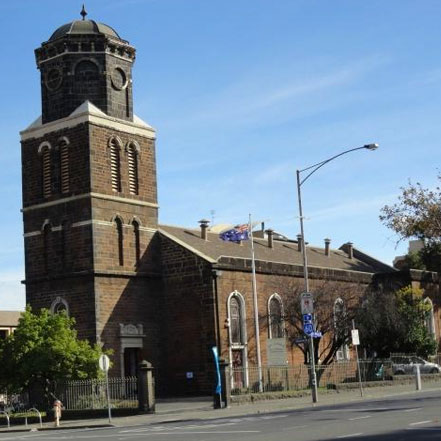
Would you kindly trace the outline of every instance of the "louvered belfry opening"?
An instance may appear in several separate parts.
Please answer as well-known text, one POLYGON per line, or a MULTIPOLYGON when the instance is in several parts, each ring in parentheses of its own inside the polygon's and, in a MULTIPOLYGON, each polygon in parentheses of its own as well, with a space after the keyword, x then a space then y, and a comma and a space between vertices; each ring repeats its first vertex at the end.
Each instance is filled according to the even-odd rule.
POLYGON ((50 149, 46 146, 42 152, 42 175, 43 195, 46 199, 51 196, 51 166, 50 149))
POLYGON ((121 180, 120 157, 120 144, 117 139, 113 137, 109 142, 110 151, 111 173, 112 190, 116 192, 121 192, 121 180))
POLYGON ((129 188, 130 194, 134 194, 137 195, 139 190, 138 181, 138 153, 135 146, 131 143, 128 147, 128 161, 129 183, 129 188))
POLYGON ((70 188, 69 187, 69 157, 68 144, 66 140, 62 140, 59 147, 60 151, 60 179, 61 183, 60 185, 61 189, 61 193, 64 194, 69 193, 70 188))

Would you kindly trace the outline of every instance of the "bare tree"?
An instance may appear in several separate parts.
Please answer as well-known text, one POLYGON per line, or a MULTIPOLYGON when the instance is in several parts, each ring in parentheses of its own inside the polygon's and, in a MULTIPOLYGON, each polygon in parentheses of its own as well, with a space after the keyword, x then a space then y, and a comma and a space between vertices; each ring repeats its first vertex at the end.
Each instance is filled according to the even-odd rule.
MULTIPOLYGON (((350 332, 352 322, 361 303, 362 297, 366 287, 356 283, 350 283, 326 280, 322 280, 312 284, 312 290, 314 297, 314 314, 315 330, 322 333, 322 337, 315 339, 315 357, 323 366, 332 363, 335 359, 337 352, 350 342, 350 332)), ((297 341, 305 335, 303 331, 302 314, 300 308, 300 296, 303 291, 303 287, 298 281, 287 279, 274 287, 282 298, 284 303, 286 335, 293 347, 297 347, 303 352, 305 364, 309 362, 309 345, 297 341)))

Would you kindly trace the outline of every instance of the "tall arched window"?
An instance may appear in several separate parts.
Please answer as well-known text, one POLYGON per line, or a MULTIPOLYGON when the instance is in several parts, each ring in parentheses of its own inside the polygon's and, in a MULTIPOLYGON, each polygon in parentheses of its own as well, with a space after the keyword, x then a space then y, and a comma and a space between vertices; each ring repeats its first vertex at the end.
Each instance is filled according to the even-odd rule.
POLYGON ((115 219, 116 233, 117 239, 118 261, 120 266, 123 266, 124 264, 123 241, 123 223, 121 219, 122 218, 116 217, 115 219))
POLYGON ((43 142, 39 147, 38 151, 41 158, 41 165, 42 187, 42 193, 44 198, 50 197, 52 193, 51 184, 51 145, 47 142, 43 142))
POLYGON ((68 138, 64 137, 60 139, 59 144, 60 166, 60 189, 62 194, 68 193, 70 189, 69 182, 69 152, 68 147, 69 143, 68 138))
POLYGON ((116 192, 121 192, 121 172, 120 155, 121 143, 117 137, 113 137, 109 139, 110 158, 111 176, 111 180, 112 190, 116 192))
POLYGON ((138 149, 136 145, 132 142, 130 142, 127 147, 128 162, 129 184, 129 190, 131 194, 137 195, 139 190, 138 175, 138 149))
POLYGON ((134 220, 132 222, 133 230, 133 234, 135 253, 135 265, 138 265, 140 261, 140 234, 139 225, 138 221, 134 220))
POLYGON ((430 335, 435 338, 435 322, 434 317, 433 304, 430 298, 426 297, 424 300, 424 304, 427 309, 425 310, 424 315, 424 322, 429 335, 430 335))
POLYGON ((49 222, 46 222, 43 227, 43 247, 44 271, 47 273, 49 270, 49 257, 51 241, 50 240, 51 232, 52 228, 49 222))
POLYGON ((238 344, 243 344, 242 319, 242 314, 240 301, 238 297, 234 296, 230 300, 230 322, 231 342, 238 344))
MULTIPOLYGON (((347 325, 346 308, 344 302, 341 298, 337 298, 334 303, 333 317, 334 319, 334 338, 337 342, 342 341, 344 342, 347 332, 347 325)), ((339 348, 336 353, 336 357, 338 361, 343 360, 349 360, 349 348, 347 344, 343 343, 339 348)))
POLYGON ((281 298, 276 294, 275 294, 270 297, 268 304, 268 318, 269 322, 268 324, 269 334, 269 338, 282 338, 284 335, 284 329, 283 310, 281 298))

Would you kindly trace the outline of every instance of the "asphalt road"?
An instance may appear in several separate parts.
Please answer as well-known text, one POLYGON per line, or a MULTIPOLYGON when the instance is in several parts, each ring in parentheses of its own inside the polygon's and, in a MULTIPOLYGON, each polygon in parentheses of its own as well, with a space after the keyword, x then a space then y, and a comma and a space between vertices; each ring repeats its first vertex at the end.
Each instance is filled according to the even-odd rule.
POLYGON ((135 426, 85 430, 66 430, 30 433, 13 433, 0 435, 0 441, 13 440, 46 441, 93 440, 132 441, 130 440, 169 441, 293 441, 334 440, 385 441, 437 441, 441 440, 441 391, 374 401, 280 412, 276 413, 251 415, 244 417, 222 418, 214 420, 201 420, 155 424, 144 424, 135 426))

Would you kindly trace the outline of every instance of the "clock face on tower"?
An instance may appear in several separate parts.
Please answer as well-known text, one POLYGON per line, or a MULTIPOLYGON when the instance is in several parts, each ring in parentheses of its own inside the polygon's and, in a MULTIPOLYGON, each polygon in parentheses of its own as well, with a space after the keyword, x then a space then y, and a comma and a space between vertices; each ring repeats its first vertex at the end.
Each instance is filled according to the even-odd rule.
POLYGON ((125 72, 120 68, 118 67, 114 69, 113 70, 111 74, 111 79, 112 85, 115 89, 120 90, 124 89, 127 85, 127 78, 125 72))
POLYGON ((57 68, 51 68, 48 72, 45 78, 45 84, 47 88, 51 91, 54 91, 58 89, 61 85, 63 80, 62 73, 61 69, 57 68))

